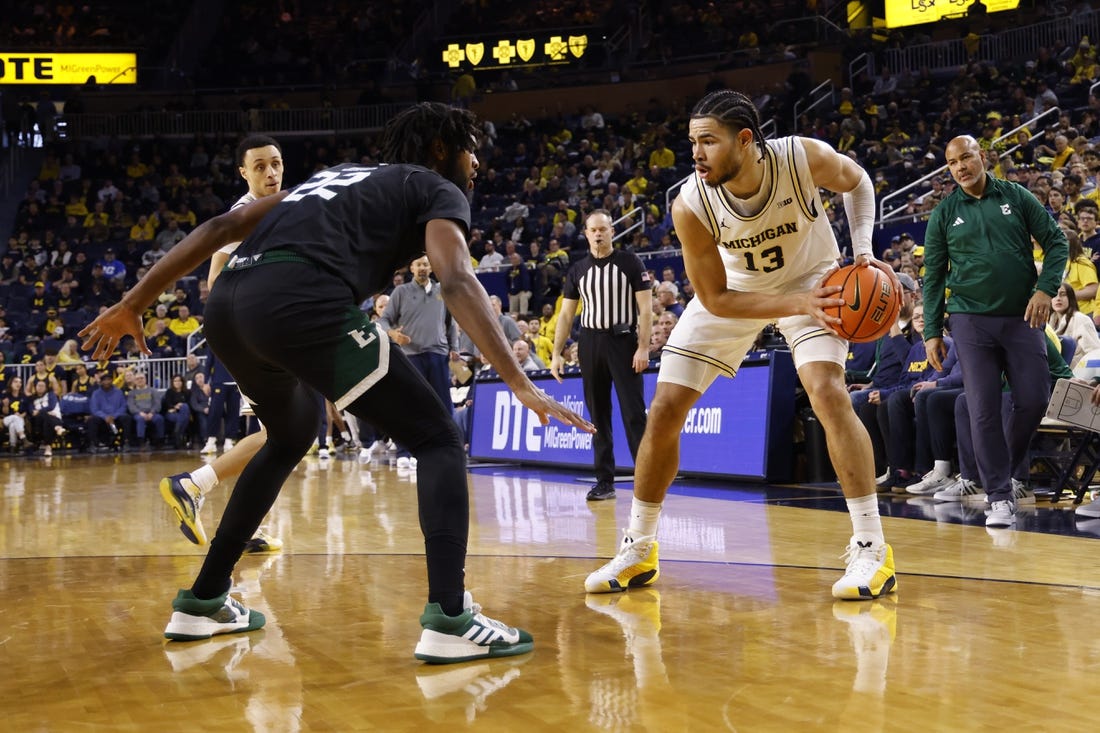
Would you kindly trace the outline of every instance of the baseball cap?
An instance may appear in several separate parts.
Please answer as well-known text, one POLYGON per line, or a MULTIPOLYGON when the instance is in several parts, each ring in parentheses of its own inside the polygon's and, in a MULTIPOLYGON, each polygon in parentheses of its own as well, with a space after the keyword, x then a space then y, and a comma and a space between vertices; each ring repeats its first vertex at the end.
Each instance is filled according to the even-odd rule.
POLYGON ((916 281, 909 275, 903 272, 896 273, 896 274, 904 289, 911 292, 917 291, 918 289, 916 281))
POLYGON ((923 245, 918 245, 913 248, 911 254, 914 256, 924 256, 924 249, 923 245))
POLYGON ((34 287, 43 287, 45 286, 44 282, 40 281, 38 281, 34 283, 34 287))

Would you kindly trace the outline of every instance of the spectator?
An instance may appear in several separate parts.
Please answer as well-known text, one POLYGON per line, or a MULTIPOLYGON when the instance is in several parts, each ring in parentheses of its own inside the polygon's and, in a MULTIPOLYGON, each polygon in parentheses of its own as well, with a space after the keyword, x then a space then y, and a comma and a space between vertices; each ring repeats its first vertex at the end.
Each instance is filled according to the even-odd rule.
POLYGON ((175 217, 168 218, 166 227, 155 236, 154 241, 164 252, 168 251, 186 236, 186 232, 181 229, 179 223, 175 217))
POLYGON ((26 415, 29 401, 24 393, 22 379, 18 376, 12 376, 8 383, 0 402, 0 411, 4 428, 8 429, 9 445, 10 449, 13 453, 28 448, 26 437, 26 415))
POLYGON ((60 402, 56 392, 48 388, 46 383, 38 380, 34 385, 34 392, 31 398, 31 405, 28 412, 29 417, 31 442, 36 444, 43 449, 43 456, 48 457, 52 456, 52 444, 55 439, 60 437, 67 431, 62 427, 60 402))
POLYGON ((118 289, 122 289, 127 272, 125 264, 116 259, 116 254, 114 248, 108 247, 104 252, 103 259, 98 263, 102 268, 102 276, 106 282, 110 283, 118 289))
POLYGON ((1057 336, 1071 336, 1075 341, 1076 347, 1069 365, 1072 369, 1086 353, 1100 348, 1100 337, 1093 319, 1079 310, 1074 289, 1069 283, 1063 281, 1051 303, 1051 313, 1048 324, 1057 336))
POLYGON ((1072 229, 1064 229, 1064 235, 1069 245, 1069 261, 1063 279, 1073 288, 1079 310, 1087 316, 1092 317, 1095 309, 1095 301, 1099 286, 1096 265, 1088 255, 1083 250, 1079 236, 1072 229))
POLYGON ((661 307, 663 312, 670 312, 678 318, 682 316, 684 311, 684 306, 678 302, 679 292, 675 282, 663 281, 657 285, 656 290, 657 300, 661 307))
POLYGON ((190 310, 187 306, 180 306, 177 317, 170 320, 168 326, 169 330, 174 334, 184 340, 192 333, 200 327, 199 321, 191 315, 190 310))
POLYGON ((512 350, 516 360, 522 370, 526 372, 545 370, 546 366, 530 351, 530 346, 526 340, 522 339, 517 339, 513 344, 512 350))
POLYGON ((103 371, 99 377, 99 388, 92 393, 90 401, 91 417, 89 427, 90 436, 89 443, 92 452, 96 452, 110 445, 114 445, 117 437, 119 447, 125 448, 127 435, 133 420, 128 412, 126 399, 121 390, 116 387, 110 373, 103 371))
POLYGON ((478 270, 485 270, 498 267, 504 264, 504 258, 502 254, 496 250, 496 245, 493 240, 489 240, 484 243, 485 254, 478 263, 478 270))
POLYGON ((173 446, 178 449, 184 446, 190 422, 190 395, 181 374, 172 375, 170 386, 164 393, 162 400, 162 411, 165 421, 172 427, 173 446))
POLYGON ((210 434, 208 421, 212 394, 211 387, 207 382, 205 372, 200 370, 193 373, 189 393, 189 403, 190 412, 194 416, 198 441, 201 445, 207 443, 210 434))
POLYGON ((162 413, 162 397, 160 393, 148 384, 146 374, 141 371, 134 373, 134 386, 126 396, 127 408, 132 418, 134 426, 134 447, 141 447, 145 445, 147 430, 151 423, 153 430, 152 444, 159 447, 162 443, 165 431, 164 415, 162 413))

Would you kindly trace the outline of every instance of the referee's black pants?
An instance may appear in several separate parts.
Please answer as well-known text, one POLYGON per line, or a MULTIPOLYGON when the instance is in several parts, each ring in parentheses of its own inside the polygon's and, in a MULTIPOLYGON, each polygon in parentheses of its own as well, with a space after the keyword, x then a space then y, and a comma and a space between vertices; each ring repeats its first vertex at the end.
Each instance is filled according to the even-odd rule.
POLYGON ((593 438, 596 481, 614 481, 615 463, 612 434, 612 417, 611 390, 613 384, 617 395, 631 455, 636 462, 638 449, 646 426, 646 415, 642 375, 633 370, 633 355, 637 348, 637 335, 632 332, 620 335, 593 329, 581 329, 578 341, 579 359, 586 405, 596 432, 593 438))

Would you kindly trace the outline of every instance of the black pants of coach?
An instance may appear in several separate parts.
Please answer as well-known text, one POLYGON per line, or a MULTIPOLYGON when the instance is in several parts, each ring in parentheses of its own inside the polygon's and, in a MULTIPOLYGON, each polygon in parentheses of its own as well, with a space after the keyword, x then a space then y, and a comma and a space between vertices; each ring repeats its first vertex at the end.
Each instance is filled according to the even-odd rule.
POLYGON ((646 415, 642 375, 633 370, 633 356, 637 348, 637 336, 633 333, 617 335, 605 331, 582 329, 578 341, 579 359, 585 400, 590 419, 597 429, 593 438, 595 470, 597 481, 614 481, 615 463, 612 433, 612 415, 611 392, 613 386, 617 395, 631 456, 636 461, 638 449, 646 427, 646 415))
MULTIPOLYGON (((321 411, 315 390, 334 402, 341 401, 339 374, 358 368, 362 353, 350 334, 352 319, 361 319, 364 329, 370 326, 349 287, 340 279, 308 263, 279 262, 222 274, 211 292, 205 313, 207 339, 253 404, 255 413, 267 429, 267 442, 240 474, 192 591, 198 598, 214 598, 229 589, 231 572, 245 545, 277 498, 280 488, 316 437, 321 411)), ((383 377, 352 400, 346 409, 407 446, 418 459, 417 494, 420 522, 425 541, 430 602, 439 602, 450 615, 461 613, 469 513, 464 447, 448 408, 397 347, 389 349, 388 369, 383 377)))

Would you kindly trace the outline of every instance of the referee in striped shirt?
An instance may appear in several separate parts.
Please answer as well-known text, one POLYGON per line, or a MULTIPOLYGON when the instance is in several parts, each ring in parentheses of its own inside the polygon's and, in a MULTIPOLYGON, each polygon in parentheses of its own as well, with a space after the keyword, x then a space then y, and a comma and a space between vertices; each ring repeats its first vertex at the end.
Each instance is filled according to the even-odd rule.
POLYGON ((585 402, 596 431, 593 440, 597 483, 587 494, 587 500, 615 499, 614 482, 615 464, 612 437, 611 388, 615 387, 632 458, 636 457, 646 424, 642 374, 648 365, 651 324, 652 280, 637 255, 612 248, 612 220, 608 211, 596 208, 586 216, 584 232, 589 245, 589 255, 572 266, 565 277, 562 306, 555 333, 551 372, 560 383, 563 363, 562 351, 569 335, 579 301, 583 305, 578 347, 585 402))

